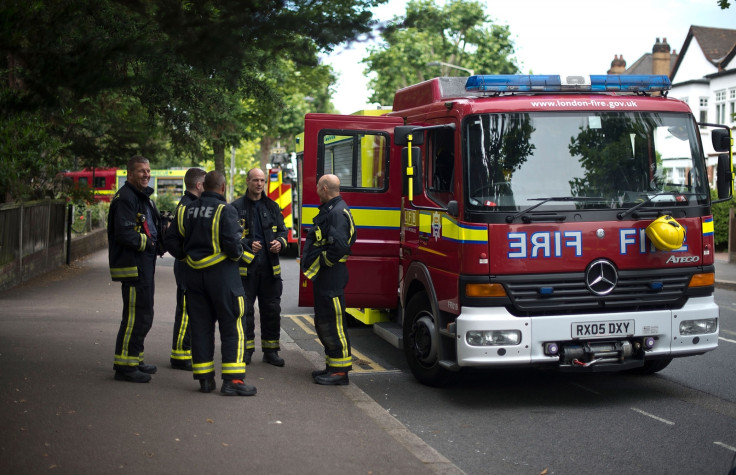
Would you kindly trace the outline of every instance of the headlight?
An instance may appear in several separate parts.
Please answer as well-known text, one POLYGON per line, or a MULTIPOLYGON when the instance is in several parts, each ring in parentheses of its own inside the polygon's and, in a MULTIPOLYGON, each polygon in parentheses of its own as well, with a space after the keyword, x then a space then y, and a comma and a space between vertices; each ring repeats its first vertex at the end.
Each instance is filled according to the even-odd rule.
POLYGON ((681 335, 695 335, 713 333, 717 331, 718 325, 718 321, 717 317, 712 319, 694 320, 685 320, 680 322, 679 327, 679 331, 681 335))
POLYGON ((469 345, 474 346, 499 346, 518 345, 521 341, 521 332, 518 330, 488 330, 486 331, 470 331, 466 333, 466 340, 469 345))

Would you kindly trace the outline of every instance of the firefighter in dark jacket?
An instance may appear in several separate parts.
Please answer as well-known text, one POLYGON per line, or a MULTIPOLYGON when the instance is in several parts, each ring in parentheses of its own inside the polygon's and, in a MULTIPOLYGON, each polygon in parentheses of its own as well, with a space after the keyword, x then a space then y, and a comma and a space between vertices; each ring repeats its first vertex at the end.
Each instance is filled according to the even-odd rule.
POLYGON ((261 346, 263 353, 263 361, 276 366, 284 366, 285 362, 278 354, 280 347, 281 294, 283 289, 279 253, 287 244, 287 232, 279 205, 269 198, 264 191, 266 182, 264 172, 259 169, 253 169, 248 172, 246 194, 231 203, 238 211, 241 224, 244 228, 243 243, 251 248, 255 256, 250 266, 241 260, 240 272, 248 304, 246 315, 246 363, 250 363, 255 347, 255 328, 254 305, 258 298, 260 316, 261 346))
POLYGON ((313 225, 306 238, 302 261, 302 271, 313 283, 315 322, 315 328, 326 353, 326 369, 312 372, 316 384, 331 385, 349 385, 348 373, 352 368, 351 348, 345 325, 345 310, 344 289, 348 281, 348 272, 346 263, 356 238, 354 222, 348 206, 340 196, 340 181, 336 175, 324 175, 318 181, 317 190, 321 203, 318 214, 313 221, 313 225))
POLYGON ((186 298, 191 332, 193 378, 200 381, 200 391, 208 393, 216 389, 214 353, 215 349, 215 322, 219 326, 221 346, 222 393, 229 396, 251 396, 256 394, 256 388, 244 382, 246 367, 244 359, 245 343, 242 320, 246 305, 243 287, 239 276, 238 263, 240 259, 252 260, 253 255, 243 249, 241 242, 242 229, 238 222, 237 211, 224 200, 225 178, 221 172, 211 171, 205 176, 203 193, 199 199, 177 210, 176 222, 166 235, 166 242, 170 253, 177 259, 184 259, 188 266, 185 275, 186 298))
MULTIPOLYGON (((191 333, 189 329, 184 286, 184 273, 187 266, 185 262, 176 259, 174 263, 174 272, 177 289, 176 294, 175 323, 174 321, 170 362, 171 368, 192 371, 191 357, 191 333)), ((185 193, 180 200, 176 209, 183 207, 198 199, 203 191, 203 183, 206 172, 199 168, 189 168, 184 177, 185 193)))
POLYGON ((162 240, 164 231, 159 212, 150 197, 154 190, 148 186, 150 178, 149 160, 142 156, 134 156, 127 163, 127 180, 114 196, 111 202, 108 218, 109 265, 112 281, 121 281, 123 305, 122 318, 115 345, 114 371, 116 380, 144 383, 149 381, 157 369, 155 365, 144 363, 144 340, 152 325, 154 313, 154 275, 157 255, 163 255, 164 249, 162 240))

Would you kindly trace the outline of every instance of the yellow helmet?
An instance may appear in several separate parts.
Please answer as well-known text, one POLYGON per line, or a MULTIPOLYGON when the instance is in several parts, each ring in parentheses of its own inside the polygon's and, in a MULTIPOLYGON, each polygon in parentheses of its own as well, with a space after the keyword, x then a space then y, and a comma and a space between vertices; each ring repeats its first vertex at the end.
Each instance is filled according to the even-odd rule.
POLYGON ((648 225, 645 231, 646 235, 652 242, 657 249, 666 251, 670 251, 678 249, 682 247, 685 237, 685 228, 671 216, 665 215, 658 218, 648 225))

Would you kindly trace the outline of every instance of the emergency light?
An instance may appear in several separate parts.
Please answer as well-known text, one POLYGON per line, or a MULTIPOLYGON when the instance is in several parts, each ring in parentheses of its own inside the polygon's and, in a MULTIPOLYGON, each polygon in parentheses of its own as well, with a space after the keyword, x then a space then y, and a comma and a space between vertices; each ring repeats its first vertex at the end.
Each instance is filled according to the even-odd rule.
POLYGON ((588 75, 567 76, 553 75, 475 75, 467 79, 465 89, 469 92, 475 91, 484 92, 666 92, 672 87, 669 77, 665 75, 588 75))

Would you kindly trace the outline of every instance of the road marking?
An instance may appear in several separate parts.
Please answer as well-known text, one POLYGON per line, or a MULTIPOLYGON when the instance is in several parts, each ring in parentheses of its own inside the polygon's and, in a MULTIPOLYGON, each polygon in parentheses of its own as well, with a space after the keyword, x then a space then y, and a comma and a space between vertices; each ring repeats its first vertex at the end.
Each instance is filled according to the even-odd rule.
POLYGON ((716 445, 719 445, 725 449, 727 449, 731 451, 732 452, 736 452, 736 447, 732 447, 729 445, 727 445, 722 442, 712 442, 716 445))
MULTIPOLYGON (((365 355, 355 349, 355 347, 351 347, 351 351, 353 358, 353 372, 358 373, 383 373, 395 370, 388 370, 365 355)), ((307 314, 305 315, 284 315, 281 317, 290 319, 293 323, 299 327, 308 335, 317 335, 314 329, 314 319, 312 315, 307 314)), ((321 345, 319 338, 313 340, 321 345)))
POLYGON ((723 334, 724 333, 736 336, 736 331, 733 331, 722 328, 720 328, 720 330, 723 334))
POLYGON ((288 318, 298 326, 306 333, 309 335, 316 335, 316 332, 313 330, 314 326, 313 316, 309 315, 284 315, 283 318, 288 318), (303 321, 306 320, 306 323, 303 321))
POLYGON ((631 409, 634 411, 651 418, 669 425, 675 425, 675 423, 671 421, 661 418, 652 414, 646 412, 640 409, 632 407, 631 409))
POLYGON ((733 447, 721 442, 717 441, 713 443, 714 444, 725 448, 731 451, 736 452, 736 447, 733 447))
POLYGON ((736 343, 736 340, 726 339, 728 338, 719 337, 719 340, 721 340, 732 343, 736 343))

